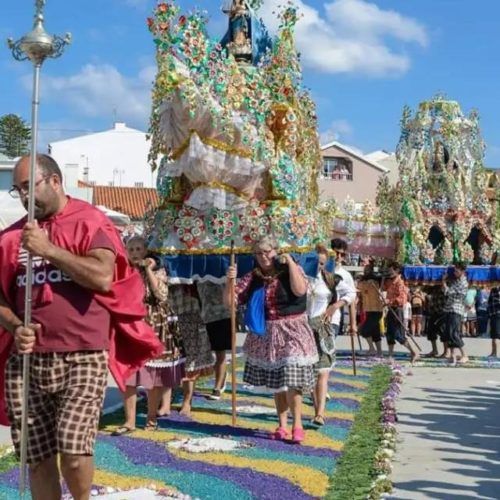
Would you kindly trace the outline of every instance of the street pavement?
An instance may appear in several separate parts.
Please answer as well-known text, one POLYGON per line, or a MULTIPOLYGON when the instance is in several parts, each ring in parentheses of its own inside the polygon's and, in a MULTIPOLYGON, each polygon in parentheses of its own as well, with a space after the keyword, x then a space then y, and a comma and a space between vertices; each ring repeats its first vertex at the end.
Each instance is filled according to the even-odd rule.
MULTIPOLYGON (((417 367, 410 370, 413 374, 405 378, 402 392, 397 404, 399 420, 398 427, 398 442, 392 477, 395 489, 389 498, 401 500, 457 500, 474 498, 500 500, 500 370, 484 368, 439 368, 417 367)), ((465 339, 468 354, 484 355, 489 353, 490 341, 486 339, 465 339)))

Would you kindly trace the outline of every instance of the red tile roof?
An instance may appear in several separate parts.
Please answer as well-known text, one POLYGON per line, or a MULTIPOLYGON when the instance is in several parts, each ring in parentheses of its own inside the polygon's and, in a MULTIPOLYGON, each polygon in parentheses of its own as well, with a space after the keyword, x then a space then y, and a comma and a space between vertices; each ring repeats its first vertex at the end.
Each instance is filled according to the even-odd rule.
POLYGON ((96 185, 94 186, 79 180, 79 187, 89 187, 93 189, 93 205, 103 205, 109 209, 120 212, 127 215, 133 220, 139 220, 143 219, 145 212, 148 208, 156 208, 159 203, 158 197, 156 189, 152 188, 124 187, 112 187, 96 185))

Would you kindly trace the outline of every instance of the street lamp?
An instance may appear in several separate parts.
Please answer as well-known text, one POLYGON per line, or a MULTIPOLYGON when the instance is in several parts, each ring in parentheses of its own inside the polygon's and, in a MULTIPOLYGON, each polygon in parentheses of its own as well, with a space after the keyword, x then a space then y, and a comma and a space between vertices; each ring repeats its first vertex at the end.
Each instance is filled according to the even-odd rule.
MULTIPOLYGON (((43 10, 46 0, 35 0, 35 12, 33 29, 16 42, 10 37, 7 42, 14 58, 19 61, 30 60, 33 65, 33 85, 32 100, 30 168, 29 177, 28 222, 34 222, 34 182, 36 167, 37 138, 38 130, 39 90, 40 70, 45 58, 57 58, 61 56, 66 46, 71 40, 71 36, 68 32, 64 37, 49 35, 45 30, 43 24, 43 10)), ((20 476, 19 489, 20 497, 24 498, 26 480, 28 424, 29 370, 30 358, 28 354, 23 354, 23 391, 20 458, 20 476)), ((28 257, 26 265, 26 280, 24 325, 28 327, 31 321, 32 283, 32 255, 28 253, 28 257)))

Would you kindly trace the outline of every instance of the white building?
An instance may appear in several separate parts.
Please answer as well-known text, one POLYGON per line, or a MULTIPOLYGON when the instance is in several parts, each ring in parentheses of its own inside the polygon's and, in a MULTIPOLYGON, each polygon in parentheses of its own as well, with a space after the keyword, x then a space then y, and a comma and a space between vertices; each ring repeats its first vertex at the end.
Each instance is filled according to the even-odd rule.
POLYGON ((58 163, 65 177, 73 179, 70 184, 74 185, 76 178, 92 184, 107 186, 146 187, 155 187, 156 175, 152 173, 147 160, 150 148, 150 144, 144 132, 127 127, 124 123, 115 123, 113 128, 105 131, 49 143, 49 152, 58 163))

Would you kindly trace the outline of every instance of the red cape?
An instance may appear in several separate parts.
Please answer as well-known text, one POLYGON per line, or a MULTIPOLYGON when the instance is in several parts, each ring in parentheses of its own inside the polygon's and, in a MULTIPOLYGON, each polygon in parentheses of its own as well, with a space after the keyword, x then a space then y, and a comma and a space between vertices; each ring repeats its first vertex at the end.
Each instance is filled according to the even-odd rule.
MULTIPOLYGON (((105 294, 95 293, 96 300, 109 311, 111 318, 109 361, 109 368, 122 392, 125 387, 125 380, 144 365, 149 359, 157 357, 163 352, 163 346, 152 329, 143 319, 146 313, 143 302, 144 288, 141 276, 129 264, 125 249, 117 231, 108 217, 88 203, 68 197, 68 202, 63 211, 47 221, 41 221, 39 226, 47 228, 52 243, 77 255, 86 255, 90 244, 97 230, 102 229, 113 243, 116 250, 116 257, 113 283, 111 291, 105 294)), ((5 298, 13 308, 14 300, 14 284, 22 228, 26 222, 24 218, 0 233, 0 287, 5 298)), ((5 365, 12 349, 13 339, 12 335, 0 327, 0 425, 9 425, 6 412, 4 392, 5 365)), ((50 299, 51 292, 50 286, 46 283, 44 293, 50 299)))

